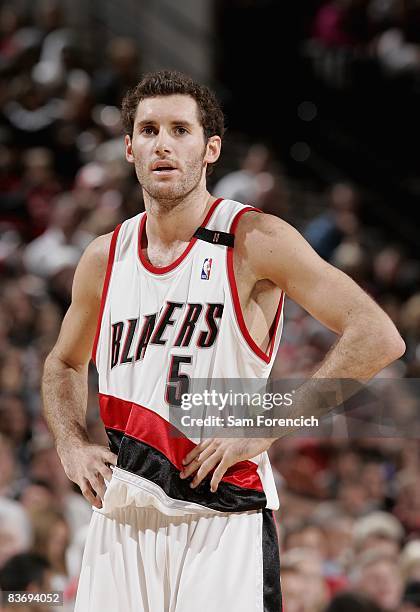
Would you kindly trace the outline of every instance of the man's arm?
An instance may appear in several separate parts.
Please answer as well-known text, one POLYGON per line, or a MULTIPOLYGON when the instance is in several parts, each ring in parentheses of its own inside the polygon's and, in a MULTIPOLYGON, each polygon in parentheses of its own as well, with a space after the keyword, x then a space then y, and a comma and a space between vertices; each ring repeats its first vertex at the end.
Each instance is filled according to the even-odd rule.
POLYGON ((89 443, 86 425, 86 415, 88 387, 87 382, 88 366, 92 350, 100 308, 101 293, 105 275, 111 234, 97 238, 89 245, 82 257, 76 270, 73 285, 71 306, 65 316, 57 342, 46 360, 42 382, 43 412, 56 443, 57 450, 67 476, 73 481, 77 483, 86 499, 100 509, 105 487, 104 478, 110 479, 112 473, 107 464, 115 464, 115 455, 107 448, 89 443))
POLYGON ((341 337, 313 376, 321 378, 350 378, 367 381, 389 364, 404 354, 405 344, 391 319, 350 277, 321 258, 298 232, 286 222, 271 215, 253 213, 253 219, 244 219, 242 230, 243 244, 257 278, 267 278, 283 289, 286 294, 324 325, 341 337))
MULTIPOLYGON (((386 366, 404 354, 405 343, 387 314, 348 276, 319 257, 303 237, 289 224, 274 216, 250 212, 243 216, 238 225, 235 241, 235 256, 246 263, 246 267, 255 281, 266 279, 271 281, 324 325, 339 335, 339 340, 328 354, 312 379, 353 379, 366 382, 386 366)), ((235 463, 255 456, 270 447, 275 439, 206 439, 185 456, 181 479, 195 474, 191 486, 196 487, 210 471, 215 468, 211 481, 211 489, 215 491, 226 470, 235 463)), ((294 400, 295 410, 304 412, 310 406, 312 389, 319 390, 319 386, 312 387, 310 380, 301 390, 298 401, 294 400)))

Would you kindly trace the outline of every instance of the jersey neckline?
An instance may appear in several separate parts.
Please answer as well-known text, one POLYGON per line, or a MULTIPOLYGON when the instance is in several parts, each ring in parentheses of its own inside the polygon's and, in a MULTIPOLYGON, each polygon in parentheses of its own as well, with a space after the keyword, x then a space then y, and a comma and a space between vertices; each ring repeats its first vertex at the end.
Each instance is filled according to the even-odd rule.
MULTIPOLYGON (((145 269, 154 274, 161 275, 169 272, 175 269, 186 257, 194 246, 198 239, 197 237, 193 236, 184 250, 178 258, 177 258, 171 263, 166 266, 160 267, 154 266, 151 262, 147 260, 143 253, 141 246, 147 218, 147 213, 145 212, 142 217, 140 222, 138 236, 138 252, 140 263, 145 269)), ((219 205, 224 198, 218 198, 213 203, 208 211, 204 220, 200 227, 206 227, 218 205, 219 205)))

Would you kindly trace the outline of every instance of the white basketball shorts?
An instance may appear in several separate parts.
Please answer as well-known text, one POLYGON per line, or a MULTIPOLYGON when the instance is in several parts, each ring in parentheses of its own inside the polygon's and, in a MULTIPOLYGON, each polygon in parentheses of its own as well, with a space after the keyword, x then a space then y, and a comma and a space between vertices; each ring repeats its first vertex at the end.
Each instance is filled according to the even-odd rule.
POLYGON ((84 552, 75 608, 75 612, 281 612, 278 541, 272 511, 260 510, 237 513, 186 514, 181 516, 168 515, 153 507, 127 506, 114 507, 108 511, 94 509, 84 552))

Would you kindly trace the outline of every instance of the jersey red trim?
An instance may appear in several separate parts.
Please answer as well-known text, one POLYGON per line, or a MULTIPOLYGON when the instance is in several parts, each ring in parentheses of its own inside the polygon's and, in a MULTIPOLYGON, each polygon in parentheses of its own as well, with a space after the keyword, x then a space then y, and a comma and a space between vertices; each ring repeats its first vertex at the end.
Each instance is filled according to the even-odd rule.
POLYGON ((101 325, 110 279, 115 256, 116 244, 121 225, 120 223, 114 230, 111 240, 109 252, 106 272, 102 292, 99 315, 97 325, 95 337, 92 350, 92 361, 96 366, 96 355, 101 325))
MULTIPOLYGON (((161 416, 153 411, 135 403, 104 394, 99 394, 100 414, 106 428, 116 429, 135 439, 143 442, 161 452, 180 472, 183 468, 182 460, 196 445, 161 416)), ((260 478, 257 472, 258 466, 254 462, 246 460, 237 463, 229 468, 223 477, 222 481, 244 488, 251 489, 262 492, 263 488, 260 478)))
POLYGON ((284 298, 284 291, 282 291, 279 299, 279 303, 277 308, 276 315, 270 330, 270 339, 268 348, 268 352, 267 357, 270 362, 272 356, 275 344, 275 341, 278 329, 280 319, 283 308, 284 298))
MULTIPOLYGON (((191 250, 199 238, 193 237, 184 251, 177 259, 167 266, 159 267, 154 266, 151 262, 147 260, 143 253, 141 246, 143 237, 145 232, 145 226, 147 217, 147 213, 145 213, 142 218, 139 229, 138 244, 138 251, 140 262, 148 271, 159 275, 164 274, 173 270, 182 262, 191 250)), ((205 227, 210 220, 211 217, 216 208, 224 198, 217 198, 210 208, 201 226, 201 227, 205 227)))
MULTIPOLYGON (((268 352, 264 352, 253 339, 246 326, 240 302, 234 271, 234 265, 233 261, 234 253, 234 247, 228 247, 227 254, 227 273, 235 312, 238 325, 244 339, 253 352, 268 365, 271 359, 273 351, 284 300, 284 292, 281 291, 279 302, 274 320, 270 330, 270 337, 269 344, 267 348, 268 352)), ((235 216, 231 224, 229 232, 235 234, 239 221, 243 214, 250 211, 258 212, 262 212, 260 209, 249 206, 239 211, 235 216)))

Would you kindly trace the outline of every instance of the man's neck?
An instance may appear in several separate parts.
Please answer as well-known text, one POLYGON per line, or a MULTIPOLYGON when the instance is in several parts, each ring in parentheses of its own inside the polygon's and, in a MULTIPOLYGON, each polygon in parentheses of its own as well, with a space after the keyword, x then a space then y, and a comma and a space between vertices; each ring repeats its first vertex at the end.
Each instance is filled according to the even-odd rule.
POLYGON ((170 206, 166 203, 150 198, 149 194, 144 194, 144 201, 147 214, 147 223, 146 228, 148 240, 168 245, 174 242, 183 241, 188 242, 195 231, 202 223, 208 211, 216 199, 211 196, 207 190, 204 189, 199 192, 195 191, 177 202, 171 202, 170 206))

